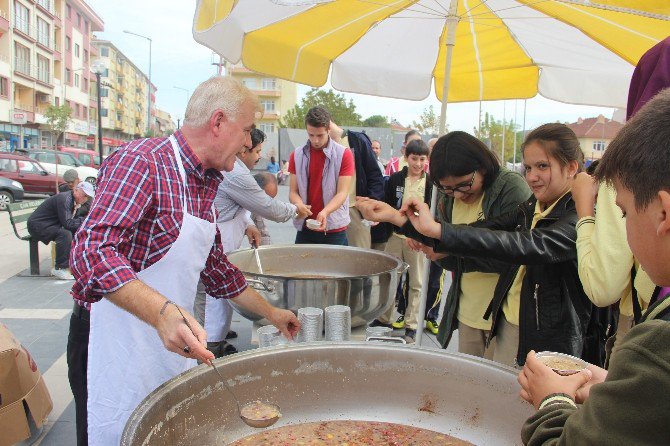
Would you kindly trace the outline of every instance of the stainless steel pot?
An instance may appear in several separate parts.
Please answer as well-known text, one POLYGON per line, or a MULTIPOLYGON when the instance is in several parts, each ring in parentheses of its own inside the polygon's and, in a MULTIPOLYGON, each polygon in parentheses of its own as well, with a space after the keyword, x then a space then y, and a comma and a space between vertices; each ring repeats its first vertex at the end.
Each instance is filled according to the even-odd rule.
MULTIPOLYGON (((228 255, 229 261, 236 266, 247 276, 249 284, 255 288, 268 302, 277 307, 296 311, 303 307, 311 307, 324 308, 331 305, 348 305, 351 309, 352 327, 361 326, 373 320, 387 310, 394 303, 399 274, 406 270, 406 264, 393 256, 383 252, 351 247, 328 245, 271 245, 258 248, 258 252, 264 273, 259 273, 253 250, 249 249, 234 251, 228 255)), ((255 321, 261 318, 237 306, 231 301, 237 311, 245 317, 255 321)))
MULTIPOLYGON (((433 350, 374 342, 332 344, 323 342, 249 351, 217 360, 218 367, 242 403, 258 399, 278 403, 283 415, 274 427, 306 422, 348 419, 393 422, 425 428, 452 435, 479 445, 520 445, 520 430, 523 423, 532 413, 532 407, 520 399, 514 369, 478 358, 433 350)), ((159 387, 138 406, 127 423, 121 442, 122 446, 223 445, 257 432, 243 423, 238 417, 236 405, 211 367, 202 365, 188 371, 159 387)))

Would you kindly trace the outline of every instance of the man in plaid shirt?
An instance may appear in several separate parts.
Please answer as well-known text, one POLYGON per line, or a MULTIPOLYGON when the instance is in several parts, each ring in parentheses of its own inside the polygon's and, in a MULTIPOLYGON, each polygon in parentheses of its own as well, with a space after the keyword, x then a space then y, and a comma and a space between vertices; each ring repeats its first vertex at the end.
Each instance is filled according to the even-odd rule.
POLYGON ((300 323, 292 312, 274 308, 247 284, 241 272, 227 261, 216 224, 213 201, 222 178, 220 171, 232 170, 238 152, 251 144, 250 135, 258 108, 258 100, 250 91, 232 78, 215 77, 204 82, 195 90, 186 110, 183 128, 168 138, 143 139, 131 142, 106 159, 100 170, 96 195, 88 218, 75 236, 71 259, 71 269, 76 281, 71 291, 75 301, 68 342, 69 377, 76 404, 78 444, 118 444, 125 422, 139 402, 160 384, 195 365, 196 359, 208 363, 214 356, 205 348, 207 334, 191 315, 198 280, 202 280, 208 294, 214 297, 234 299, 237 304, 268 319, 290 338, 297 332, 300 323))

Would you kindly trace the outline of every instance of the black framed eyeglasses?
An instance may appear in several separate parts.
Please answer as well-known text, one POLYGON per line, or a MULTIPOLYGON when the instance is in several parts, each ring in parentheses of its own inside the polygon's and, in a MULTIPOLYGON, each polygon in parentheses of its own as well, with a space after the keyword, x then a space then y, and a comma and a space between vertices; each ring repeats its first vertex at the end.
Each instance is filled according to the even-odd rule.
POLYGON ((455 187, 443 186, 439 183, 436 185, 437 189, 448 195, 452 195, 456 192, 466 193, 472 189, 475 180, 476 172, 478 171, 474 171, 471 179, 469 183, 460 185, 455 187))

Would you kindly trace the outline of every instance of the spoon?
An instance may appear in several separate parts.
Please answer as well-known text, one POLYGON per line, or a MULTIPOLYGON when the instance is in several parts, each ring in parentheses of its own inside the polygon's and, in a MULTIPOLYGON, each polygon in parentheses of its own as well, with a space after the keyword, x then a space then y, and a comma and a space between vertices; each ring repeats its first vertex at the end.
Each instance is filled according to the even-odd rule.
POLYGON ((251 245, 254 251, 255 259, 257 266, 258 269, 260 274, 263 274, 263 270, 259 256, 257 246, 255 242, 252 242, 251 245))
MULTIPOLYGON (((281 416, 280 407, 274 404, 257 401, 241 406, 238 398, 228 385, 224 377, 216 366, 212 359, 209 364, 213 367, 227 391, 231 394, 236 403, 238 414, 244 423, 253 428, 263 428, 268 427, 276 423, 281 416), (258 416, 259 413, 263 415, 258 416)), ((181 311, 180 306, 175 305, 184 322, 191 332, 193 336, 197 338, 190 324, 181 311)))

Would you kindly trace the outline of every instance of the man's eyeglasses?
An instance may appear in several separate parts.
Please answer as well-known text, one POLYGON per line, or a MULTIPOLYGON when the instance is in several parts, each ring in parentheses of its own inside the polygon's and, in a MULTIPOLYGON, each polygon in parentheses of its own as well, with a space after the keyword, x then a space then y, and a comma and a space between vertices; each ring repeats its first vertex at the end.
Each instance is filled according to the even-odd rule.
POLYGON ((436 185, 437 189, 448 195, 452 195, 456 192, 464 193, 471 190, 475 180, 476 172, 478 171, 474 171, 471 178, 470 182, 466 184, 462 184, 455 187, 443 186, 439 183, 436 185))

